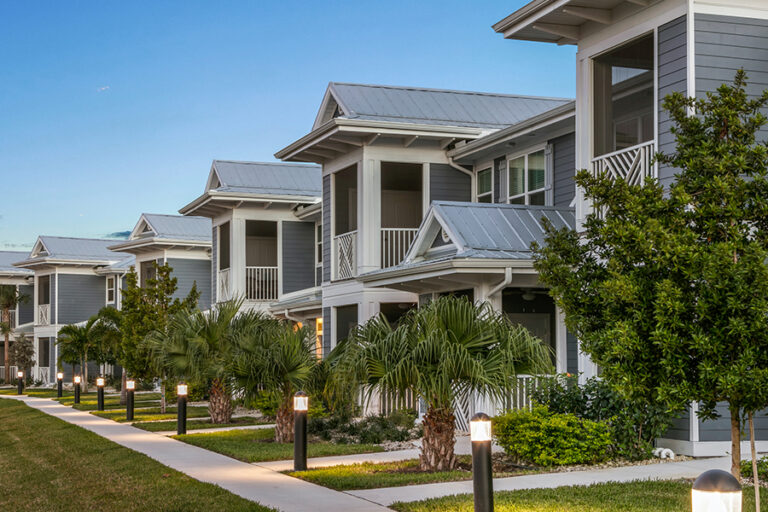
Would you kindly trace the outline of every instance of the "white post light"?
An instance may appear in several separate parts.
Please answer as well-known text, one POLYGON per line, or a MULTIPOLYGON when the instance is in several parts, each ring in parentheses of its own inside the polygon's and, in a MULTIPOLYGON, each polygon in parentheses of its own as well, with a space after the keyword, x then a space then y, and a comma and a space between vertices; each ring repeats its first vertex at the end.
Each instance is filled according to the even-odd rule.
POLYGON ((134 400, 135 380, 131 379, 126 381, 127 400, 126 398, 126 420, 131 422, 134 418, 134 400))
POLYGON ((74 376, 74 383, 76 384, 80 384, 81 382, 81 377, 79 375, 75 375, 77 376, 74 376))
POLYGON ((730 472, 714 469, 702 473, 695 481, 692 488, 692 512, 742 512, 742 488, 738 480, 730 472))
POLYGON ((187 406, 188 385, 184 383, 179 383, 177 386, 177 435, 181 435, 186 434, 187 406))
POLYGON ((294 411, 308 411, 308 403, 309 397, 301 391, 300 391, 294 395, 294 411))
POLYGON ((57 380, 62 381, 60 380, 64 380, 63 379, 64 374, 62 372, 58 372, 57 375, 57 380))
POLYGON ((492 433, 490 416, 481 412, 474 415, 470 422, 470 435, 472 454, 472 461, 474 504, 474 512, 494 512, 493 498, 492 465, 491 457, 492 453, 492 433))
POLYGON ((58 372, 57 375, 57 398, 61 398, 63 395, 63 376, 64 378, 63 372, 58 372))
POLYGON ((17 371, 17 378, 23 378, 24 376, 24 372, 20 370, 21 371, 17 371))
POLYGON ((104 410, 104 390, 105 380, 103 377, 99 377, 96 379, 97 391, 97 410, 102 411, 104 410))

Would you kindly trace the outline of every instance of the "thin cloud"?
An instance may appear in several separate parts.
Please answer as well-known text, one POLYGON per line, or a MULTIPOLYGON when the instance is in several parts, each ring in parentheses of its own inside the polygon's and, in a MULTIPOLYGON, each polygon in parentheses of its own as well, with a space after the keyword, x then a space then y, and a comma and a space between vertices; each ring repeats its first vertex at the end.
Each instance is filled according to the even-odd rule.
POLYGON ((97 92, 103 92, 109 90, 110 90, 110 86, 106 85, 108 86, 104 86, 97 88, 97 92))
POLYGON ((107 234, 105 238, 111 238, 126 239, 130 236, 131 232, 131 230, 127 230, 125 231, 115 232, 107 234))

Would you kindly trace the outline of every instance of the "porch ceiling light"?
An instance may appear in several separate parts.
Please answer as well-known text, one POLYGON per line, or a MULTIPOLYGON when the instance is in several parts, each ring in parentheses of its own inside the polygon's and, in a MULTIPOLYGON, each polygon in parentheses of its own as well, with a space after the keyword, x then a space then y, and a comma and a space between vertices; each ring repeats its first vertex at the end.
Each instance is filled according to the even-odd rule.
POLYGON ((484 413, 476 413, 470 421, 470 438, 472 442, 492 441, 491 422, 490 417, 484 413))
POLYGON ((135 381, 133 380, 127 380, 126 383, 126 389, 129 390, 135 390, 135 381))
POLYGON ((308 396, 302 391, 298 391, 294 396, 294 411, 308 411, 308 396))
POLYGON ((716 469, 703 472, 695 481, 692 488, 692 512, 742 512, 742 491, 741 484, 731 473, 716 469))

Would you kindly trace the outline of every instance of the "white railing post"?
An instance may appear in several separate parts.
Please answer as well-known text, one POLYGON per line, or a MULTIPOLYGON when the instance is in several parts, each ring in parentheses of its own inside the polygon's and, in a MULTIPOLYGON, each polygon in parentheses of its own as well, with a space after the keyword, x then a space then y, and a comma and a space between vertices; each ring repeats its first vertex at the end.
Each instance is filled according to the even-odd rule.
POLYGON ((335 253, 336 262, 335 263, 335 279, 348 279, 357 276, 357 231, 352 231, 334 237, 335 253))
POLYGON ((418 229, 412 228, 381 228, 381 248, 382 254, 381 256, 382 268, 388 268, 400 264, 403 260, 416 236, 418 229))
POLYGON ((262 266, 260 267, 246 267, 246 281, 245 285, 246 295, 246 299, 250 301, 273 301, 278 299, 279 293, 278 266, 262 266))

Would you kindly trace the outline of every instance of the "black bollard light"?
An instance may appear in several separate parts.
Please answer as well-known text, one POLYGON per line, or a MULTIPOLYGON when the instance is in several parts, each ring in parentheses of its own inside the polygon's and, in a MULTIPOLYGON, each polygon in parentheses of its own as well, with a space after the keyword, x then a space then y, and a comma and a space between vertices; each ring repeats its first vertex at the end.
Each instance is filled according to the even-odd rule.
POLYGON ((100 411, 104 411, 104 393, 105 379, 101 377, 96 379, 97 391, 97 409, 100 411))
POLYGON ((78 374, 73 377, 74 389, 74 404, 79 404, 80 402, 80 392, 81 378, 78 374))
POLYGON ((126 411, 126 420, 131 422, 134 418, 134 399, 135 381, 130 379, 126 381, 127 398, 126 411))
POLYGON ((294 396, 294 471, 303 471, 307 469, 307 424, 308 396, 302 391, 298 391, 294 396))
POLYGON ((177 435, 186 434, 187 404, 188 386, 183 383, 179 383, 177 387, 177 435))
POLYGON ((57 376, 57 398, 61 398, 63 395, 63 373, 58 371, 57 376))
POLYGON ((491 455, 491 446, 492 440, 490 419, 485 413, 476 413, 470 421, 470 436, 472 448, 472 468, 473 474, 474 512, 493 512, 493 489, 491 455))
POLYGON ((692 512, 707 512, 711 511, 726 512, 742 512, 742 488, 740 483, 731 473, 716 469, 703 472, 695 481, 692 488, 692 512))
POLYGON ((17 394, 20 395, 23 393, 24 382, 23 384, 24 372, 20 370, 18 371, 17 372, 17 394))

